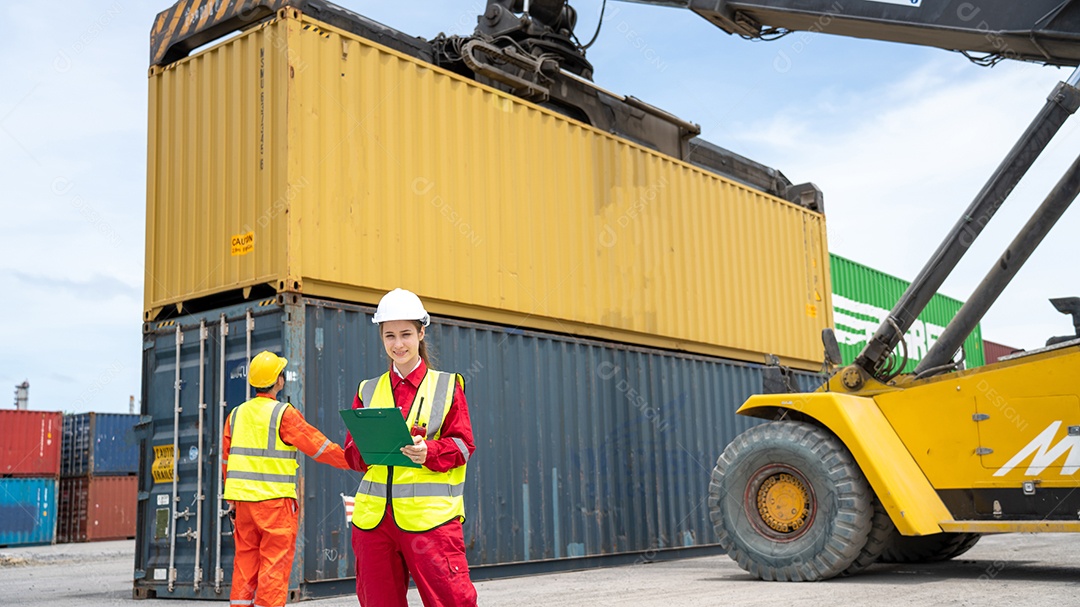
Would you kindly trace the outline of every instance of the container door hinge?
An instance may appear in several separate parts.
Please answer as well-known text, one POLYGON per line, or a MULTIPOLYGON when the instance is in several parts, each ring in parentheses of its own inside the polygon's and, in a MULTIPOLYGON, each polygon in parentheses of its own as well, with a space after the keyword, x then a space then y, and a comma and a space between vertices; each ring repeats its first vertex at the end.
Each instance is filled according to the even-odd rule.
POLYGON ((975 413, 972 417, 973 421, 978 422, 987 420, 991 417, 987 414, 983 413, 975 413))
POLYGON ((993 453, 993 449, 984 447, 979 447, 975 450, 975 454, 982 456, 983 455, 988 455, 993 453))

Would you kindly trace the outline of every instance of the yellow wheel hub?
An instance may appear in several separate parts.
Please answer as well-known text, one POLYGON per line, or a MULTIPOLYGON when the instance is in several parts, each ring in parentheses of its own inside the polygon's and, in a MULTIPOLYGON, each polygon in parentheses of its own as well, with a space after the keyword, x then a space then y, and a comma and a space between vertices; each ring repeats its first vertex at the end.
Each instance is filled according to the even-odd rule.
POLYGON ((795 532, 805 525, 810 514, 809 493, 803 483, 792 474, 780 473, 769 477, 761 485, 757 493, 756 503, 759 515, 768 527, 777 532, 786 533, 795 532))

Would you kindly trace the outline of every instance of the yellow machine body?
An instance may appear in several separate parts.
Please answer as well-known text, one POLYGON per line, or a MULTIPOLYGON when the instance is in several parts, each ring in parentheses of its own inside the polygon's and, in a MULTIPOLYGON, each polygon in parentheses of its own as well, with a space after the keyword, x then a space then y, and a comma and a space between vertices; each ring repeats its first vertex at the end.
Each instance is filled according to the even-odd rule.
POLYGON ((919 380, 906 376, 886 385, 871 381, 853 393, 845 390, 839 373, 816 393, 760 395, 751 397, 737 412, 744 415, 773 419, 781 415, 810 418, 827 428, 846 444, 899 531, 905 535, 924 535, 945 532, 987 533, 1049 531, 1080 531, 1080 512, 1068 502, 1070 493, 1080 485, 1080 346, 1070 346, 978 368, 919 380))

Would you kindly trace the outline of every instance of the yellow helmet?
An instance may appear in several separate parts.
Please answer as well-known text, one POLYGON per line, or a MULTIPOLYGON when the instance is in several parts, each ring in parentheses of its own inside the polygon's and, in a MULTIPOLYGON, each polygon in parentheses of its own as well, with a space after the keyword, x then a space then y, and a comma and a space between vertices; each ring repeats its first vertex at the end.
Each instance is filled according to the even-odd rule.
POLYGON ((272 387, 275 383, 278 377, 285 368, 288 363, 287 359, 278 356, 268 351, 262 351, 251 360, 248 371, 248 380, 251 385, 256 388, 263 388, 272 387))

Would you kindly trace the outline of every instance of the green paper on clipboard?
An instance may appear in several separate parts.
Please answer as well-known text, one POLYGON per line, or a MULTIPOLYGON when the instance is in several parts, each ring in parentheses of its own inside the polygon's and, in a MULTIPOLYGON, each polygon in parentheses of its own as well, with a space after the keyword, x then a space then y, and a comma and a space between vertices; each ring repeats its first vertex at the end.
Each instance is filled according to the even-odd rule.
POLYGON ((362 408, 339 410, 340 414, 356 445, 365 463, 369 465, 399 466, 414 468, 422 468, 421 464, 416 463, 400 452, 401 447, 413 445, 412 437, 399 409, 395 408, 362 408))

